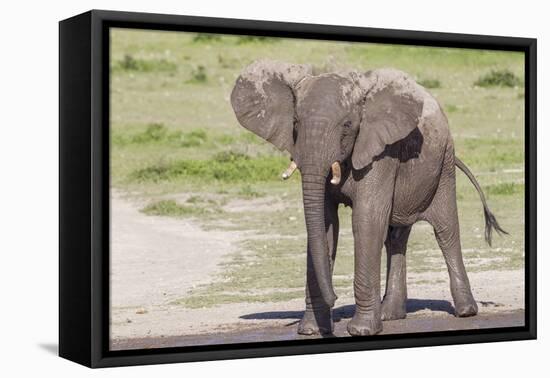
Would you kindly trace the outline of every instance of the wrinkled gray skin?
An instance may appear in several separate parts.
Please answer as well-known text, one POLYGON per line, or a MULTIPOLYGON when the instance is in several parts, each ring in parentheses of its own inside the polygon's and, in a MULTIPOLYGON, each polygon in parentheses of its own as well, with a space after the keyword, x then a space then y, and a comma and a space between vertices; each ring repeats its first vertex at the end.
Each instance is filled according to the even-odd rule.
POLYGON ((333 332, 332 311, 336 298, 332 283, 332 275, 338 240, 338 203, 353 207, 352 219, 355 248, 354 291, 356 306, 355 314, 347 326, 350 335, 372 335, 382 331, 382 320, 405 318, 407 298, 405 254, 411 226, 422 219, 432 224, 448 268, 451 290, 457 316, 471 316, 477 314, 477 305, 472 295, 461 252, 455 188, 455 164, 468 175, 480 193, 484 205, 488 242, 492 226, 501 231, 486 205, 483 195, 472 174, 455 156, 447 119, 436 100, 404 73, 389 68, 366 72, 331 73, 312 76, 310 67, 263 60, 255 62, 243 70, 231 94, 231 102, 238 120, 244 127, 289 153, 301 172, 304 210, 307 233, 307 269, 306 310, 298 328, 300 335, 324 334, 333 332), (388 267, 386 291, 382 303, 380 299, 381 249, 386 244, 388 267), (331 163, 341 162, 342 179, 339 185, 330 184, 331 163))

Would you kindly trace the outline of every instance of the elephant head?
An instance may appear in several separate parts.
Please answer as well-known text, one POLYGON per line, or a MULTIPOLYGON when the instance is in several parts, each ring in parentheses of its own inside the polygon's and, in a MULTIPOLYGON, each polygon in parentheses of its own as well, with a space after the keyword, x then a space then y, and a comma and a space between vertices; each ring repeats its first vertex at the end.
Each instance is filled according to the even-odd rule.
POLYGON ((323 300, 331 308, 336 299, 332 284, 330 261, 325 226, 325 190, 328 178, 332 177, 332 184, 339 185, 340 163, 350 159, 355 170, 365 169, 389 145, 407 136, 416 126, 422 111, 422 102, 403 89, 408 84, 399 78, 399 71, 389 71, 389 75, 379 71, 341 74, 330 73, 313 76, 309 66, 262 60, 253 63, 244 69, 238 78, 231 95, 231 103, 240 124, 282 150, 289 152, 302 177, 303 200, 310 258, 323 300))

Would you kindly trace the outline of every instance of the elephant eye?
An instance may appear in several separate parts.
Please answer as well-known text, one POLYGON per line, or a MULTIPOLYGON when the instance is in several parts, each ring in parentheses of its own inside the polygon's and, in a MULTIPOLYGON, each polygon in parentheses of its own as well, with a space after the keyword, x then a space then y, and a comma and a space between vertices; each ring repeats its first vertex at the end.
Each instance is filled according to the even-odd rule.
POLYGON ((352 121, 350 120, 346 120, 342 125, 342 131, 340 136, 340 140, 341 144, 343 144, 345 140, 351 136, 352 134, 352 121))
POLYGON ((296 130, 298 122, 298 120, 296 116, 294 116, 293 119, 293 126, 294 130, 296 130))

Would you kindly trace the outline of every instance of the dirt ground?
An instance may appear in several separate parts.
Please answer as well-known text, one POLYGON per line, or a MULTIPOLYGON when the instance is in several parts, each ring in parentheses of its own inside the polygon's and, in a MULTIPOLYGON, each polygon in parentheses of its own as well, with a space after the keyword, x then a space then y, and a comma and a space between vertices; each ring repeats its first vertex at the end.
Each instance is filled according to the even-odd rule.
MULTIPOLYGON (((248 235, 234 231, 205 231, 193 220, 164 217, 147 216, 139 212, 137 205, 115 193, 112 198, 111 283, 111 349, 123 349, 255 341, 280 340, 297 337, 295 329, 304 307, 303 299, 273 303, 241 303, 195 309, 172 303, 197 285, 209 282, 219 270, 224 256, 236 250, 236 244, 248 235)), ((479 308, 479 316, 467 319, 455 319, 449 290, 447 272, 408 274, 408 316, 406 320, 384 323, 385 333, 422 332, 450 329, 460 329, 521 326, 524 321, 524 274, 523 270, 474 272, 468 274, 479 308)), ((345 335, 345 324, 353 313, 353 296, 340 294, 335 309, 336 335, 345 335)))
MULTIPOLYGON (((184 336, 149 337, 141 338, 116 340, 112 345, 112 350, 123 350, 206 345, 244 343, 261 341, 279 341, 311 339, 311 336, 301 336, 296 333, 296 325, 302 312, 297 312, 288 315, 287 324, 267 327, 251 328, 243 330, 198 335, 184 336)), ((379 335, 461 330, 466 329, 479 329, 488 328, 511 327, 522 325, 524 321, 524 311, 520 310, 511 312, 493 313, 484 313, 468 318, 456 318, 452 316, 427 317, 423 316, 408 316, 405 320, 388 321, 384 322, 384 329, 379 335)), ((322 337, 350 337, 346 330, 347 320, 352 316, 351 305, 335 310, 335 327, 333 335, 322 337)))

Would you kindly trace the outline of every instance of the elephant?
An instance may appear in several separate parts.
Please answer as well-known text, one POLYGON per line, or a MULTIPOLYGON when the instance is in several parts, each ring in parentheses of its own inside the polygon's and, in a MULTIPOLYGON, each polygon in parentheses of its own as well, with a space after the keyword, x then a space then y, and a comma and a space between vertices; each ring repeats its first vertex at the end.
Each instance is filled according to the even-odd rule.
POLYGON ((464 172, 478 191, 484 209, 486 241, 490 244, 493 228, 500 234, 504 232, 489 209, 482 190, 472 173, 456 156, 447 118, 438 101, 425 89, 404 72, 389 67, 363 72, 354 71, 314 74, 310 65, 258 60, 245 67, 236 80, 229 99, 239 124, 291 155, 292 163, 282 177, 289 177, 295 169, 300 170, 307 241, 307 260, 305 312, 298 326, 298 333, 307 336, 333 333, 332 310, 337 298, 331 283, 339 232, 338 205, 343 204, 352 208, 352 228, 354 240, 354 287, 355 311, 346 328, 351 336, 374 335, 382 331, 382 321, 405 318, 407 297, 405 253, 412 225, 419 221, 426 221, 432 226, 447 266, 456 317, 474 316, 478 312, 462 257, 456 196, 455 166, 464 172), (386 290, 382 301, 380 284, 381 250, 385 244, 387 254, 386 290))

